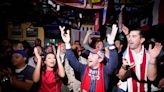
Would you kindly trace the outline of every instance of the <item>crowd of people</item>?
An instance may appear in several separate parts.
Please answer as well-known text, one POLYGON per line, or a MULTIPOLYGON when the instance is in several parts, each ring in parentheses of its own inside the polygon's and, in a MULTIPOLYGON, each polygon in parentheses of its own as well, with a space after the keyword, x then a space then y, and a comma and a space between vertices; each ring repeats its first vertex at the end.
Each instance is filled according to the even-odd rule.
POLYGON ((88 30, 82 44, 78 41, 75 41, 74 44, 71 44, 71 40, 70 31, 64 26, 58 26, 61 32, 61 36, 63 41, 55 45, 52 43, 48 44, 44 49, 41 45, 41 39, 36 39, 33 47, 31 47, 27 41, 22 41, 5 39, 1 41, 0 52, 0 92, 156 92, 164 90, 164 52, 163 48, 162 43, 156 42, 153 44, 149 44, 148 49, 144 44, 146 39, 144 33, 141 29, 136 29, 130 30, 124 25, 123 25, 121 34, 125 37, 124 41, 116 38, 118 28, 116 24, 112 24, 111 33, 106 34, 106 39, 104 40, 99 39, 93 40, 89 43, 90 36, 94 31, 88 30))

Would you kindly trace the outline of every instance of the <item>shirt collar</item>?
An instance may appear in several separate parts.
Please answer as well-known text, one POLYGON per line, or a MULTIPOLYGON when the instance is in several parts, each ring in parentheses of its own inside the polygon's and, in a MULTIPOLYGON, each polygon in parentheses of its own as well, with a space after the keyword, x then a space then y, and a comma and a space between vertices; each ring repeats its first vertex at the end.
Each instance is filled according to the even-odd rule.
POLYGON ((27 66, 27 63, 25 66, 19 69, 15 69, 15 72, 18 73, 19 73, 24 70, 27 66))

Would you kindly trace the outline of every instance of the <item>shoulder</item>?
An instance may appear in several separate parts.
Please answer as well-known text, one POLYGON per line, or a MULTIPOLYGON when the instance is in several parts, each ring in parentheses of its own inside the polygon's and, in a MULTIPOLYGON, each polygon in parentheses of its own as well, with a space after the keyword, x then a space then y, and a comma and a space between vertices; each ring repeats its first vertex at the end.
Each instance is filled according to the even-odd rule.
POLYGON ((34 70, 35 69, 31 66, 27 65, 27 66, 24 71, 27 72, 33 72, 34 70))
POLYGON ((20 75, 23 75, 25 79, 30 80, 32 80, 32 75, 34 71, 34 68, 28 65, 27 65, 25 69, 22 71, 21 71, 20 75))

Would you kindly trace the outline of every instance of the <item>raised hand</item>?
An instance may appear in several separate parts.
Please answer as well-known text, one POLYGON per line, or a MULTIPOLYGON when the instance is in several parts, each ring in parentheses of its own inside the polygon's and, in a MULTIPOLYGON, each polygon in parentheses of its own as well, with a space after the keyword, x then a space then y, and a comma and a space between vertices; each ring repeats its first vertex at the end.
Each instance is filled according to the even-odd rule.
POLYGON ((59 26, 59 28, 61 32, 61 36, 63 40, 65 43, 69 43, 70 41, 70 30, 67 30, 66 33, 64 32, 65 26, 63 27, 59 26))
POLYGON ((159 42, 155 43, 155 45, 153 49, 151 44, 149 44, 149 46, 150 60, 148 68, 148 72, 147 76, 148 74, 148 78, 150 81, 154 81, 156 79, 157 75, 157 69, 156 60, 158 59, 156 59, 160 52, 162 48, 162 47, 161 43, 157 43, 159 42))
POLYGON ((126 72, 127 74, 127 70, 129 70, 135 66, 135 64, 133 63, 129 64, 127 60, 124 58, 123 57, 122 62, 123 63, 120 69, 118 74, 117 75, 119 79, 124 80, 125 78, 126 72))
POLYGON ((38 60, 39 61, 42 59, 38 52, 38 50, 36 46, 34 49, 34 53, 38 60))
POLYGON ((90 30, 88 30, 87 33, 87 35, 91 35, 94 31, 90 30))
POLYGON ((57 54, 56 55, 58 60, 60 56, 60 46, 58 46, 57 49, 57 54))
POLYGON ((128 35, 129 34, 129 30, 124 24, 122 26, 122 30, 125 35, 128 35))
MULTIPOLYGON (((161 43, 157 43, 159 42, 155 43, 155 45, 153 49, 151 44, 149 44, 149 48, 150 58, 152 59, 156 59, 156 58, 159 54, 163 46, 162 47, 161 43)), ((152 62, 149 63, 156 63, 151 60, 152 62)))
POLYGON ((128 64, 128 62, 124 57, 122 60, 123 65, 122 63, 122 67, 125 69, 130 69, 134 67, 136 65, 134 63, 130 64, 128 64))
POLYGON ((56 57, 57 58, 58 70, 59 68, 58 74, 60 77, 64 77, 65 75, 64 67, 63 66, 62 61, 60 57, 60 51, 61 47, 59 46, 58 45, 56 57))
POLYGON ((114 44, 114 41, 118 28, 115 23, 114 25, 113 23, 112 27, 112 31, 111 34, 107 34, 107 40, 108 44, 114 44))

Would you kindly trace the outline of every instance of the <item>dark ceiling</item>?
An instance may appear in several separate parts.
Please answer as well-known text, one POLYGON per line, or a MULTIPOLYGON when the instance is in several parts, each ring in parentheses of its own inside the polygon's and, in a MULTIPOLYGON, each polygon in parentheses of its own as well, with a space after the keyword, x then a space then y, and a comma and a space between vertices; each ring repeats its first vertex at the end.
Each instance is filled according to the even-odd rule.
MULTIPOLYGON (((67 12, 67 11, 71 12, 71 17, 76 17, 73 19, 76 19, 77 15, 72 13, 82 13, 86 16, 84 20, 84 22, 94 20, 93 16, 95 11, 91 10, 85 10, 77 9, 70 7, 62 6, 60 10, 61 11, 56 11, 55 8, 54 8, 47 3, 49 1, 47 0, 0 0, 0 28, 3 30, 7 30, 6 26, 8 21, 12 21, 15 23, 20 23, 26 21, 30 21, 35 22, 34 24, 41 26, 42 26, 45 24, 53 23, 54 20, 57 20, 58 17, 64 17, 64 16, 67 12), (73 10, 75 11, 72 11, 73 10)), ((124 4, 128 7, 133 7, 134 14, 131 15, 137 15, 139 16, 148 14, 150 14, 146 12, 151 12, 149 8, 152 8, 152 0, 119 0, 121 1, 133 1, 133 3, 119 2, 115 2, 114 4, 114 0, 109 0, 109 4, 110 2, 108 9, 107 18, 110 18, 111 14, 112 15, 117 17, 118 15, 117 11, 115 10, 114 9, 122 4, 124 4), (136 11, 134 10, 139 9, 136 11), (115 5, 117 6, 114 6, 115 5)), ((62 0, 60 1, 71 2, 75 2, 78 0, 62 0)), ((129 12, 126 13, 129 14, 129 12)), ((108 19, 107 20, 108 22, 108 19)))
MULTIPOLYGON (((54 15, 56 14, 50 10, 51 6, 47 4, 47 1, 49 0, 0 0, 0 16, 9 20, 12 19, 21 20, 19 19, 28 20, 34 20, 40 18, 42 18, 44 16, 48 15, 48 16, 52 14, 50 13, 54 13, 53 15, 54 15)), ((147 6, 152 0, 129 0, 135 2, 133 3, 123 3, 131 6, 144 7, 142 6, 147 6)), ((58 1, 71 2, 76 2, 79 0, 60 0, 58 1)), ((112 1, 112 5, 111 3, 110 7, 114 5, 113 4, 114 0, 109 0, 110 4, 112 1)), ((121 3, 117 3, 115 4, 120 4, 124 2, 119 2, 121 3)), ((119 1, 123 1, 125 0, 121 0, 119 1)))

